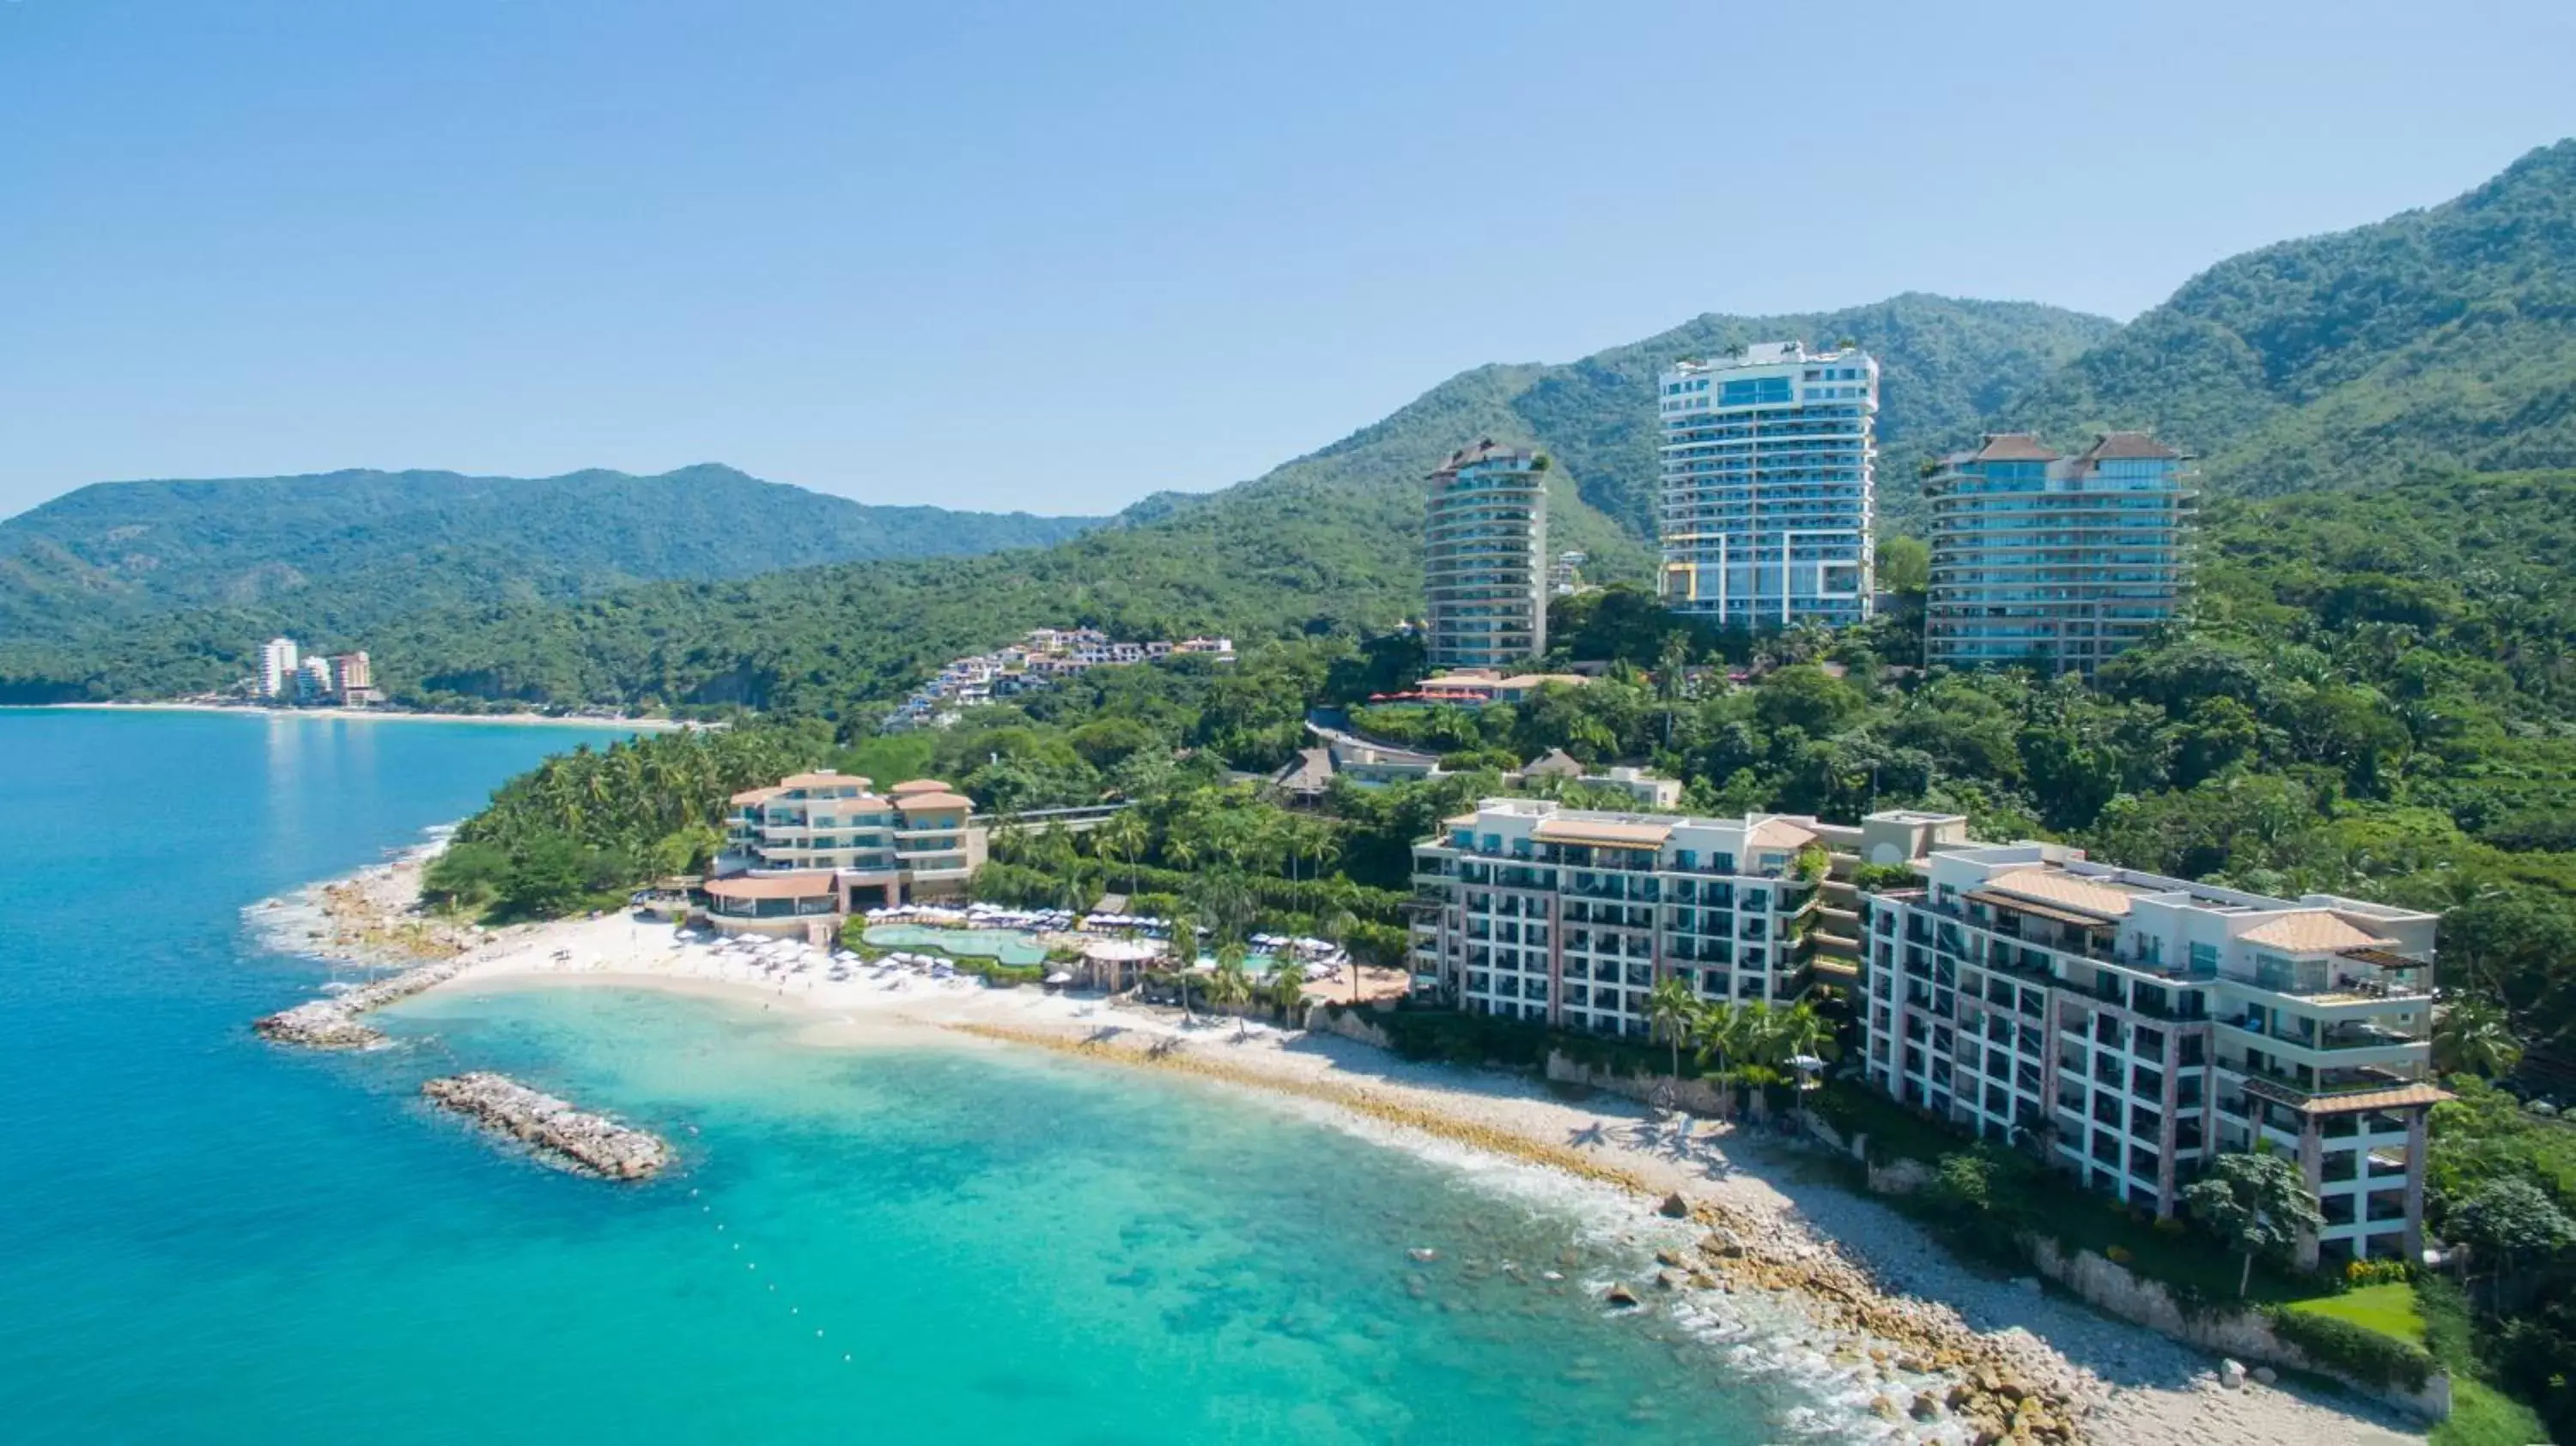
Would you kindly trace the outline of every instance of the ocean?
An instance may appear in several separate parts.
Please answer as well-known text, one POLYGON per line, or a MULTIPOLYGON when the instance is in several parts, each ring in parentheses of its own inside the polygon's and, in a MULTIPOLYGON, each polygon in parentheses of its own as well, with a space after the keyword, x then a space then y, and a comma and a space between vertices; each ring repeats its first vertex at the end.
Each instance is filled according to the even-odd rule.
POLYGON ((0 1092, 9 1127, 0 1201, 0 1438, 15 1442, 461 1442, 1626 1443, 1842 1439, 1859 1424, 1759 1347, 1659 1309, 1617 1315, 1597 1300, 1606 1280, 1651 1275, 1654 1226, 1637 1203, 1526 1168, 1443 1159, 1214 1085, 985 1048, 810 1049, 758 1007, 612 989, 554 988, 428 995, 382 1017, 398 1046, 356 1057, 291 1052, 252 1038, 253 1017, 313 995, 326 966, 266 949, 244 924, 245 906, 372 861, 473 810, 503 778, 583 736, 560 728, 0 709, 0 1092), (419 1105, 420 1080, 462 1068, 498 1068, 665 1133, 682 1164, 643 1187, 617 1187, 546 1169, 419 1105))

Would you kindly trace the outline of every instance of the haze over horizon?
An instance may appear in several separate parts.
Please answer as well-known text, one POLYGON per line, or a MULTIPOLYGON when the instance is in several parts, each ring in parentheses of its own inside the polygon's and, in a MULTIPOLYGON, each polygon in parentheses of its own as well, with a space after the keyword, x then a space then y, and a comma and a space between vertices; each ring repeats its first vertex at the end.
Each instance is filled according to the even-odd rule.
POLYGON ((855 16, 808 4, 367 7, 31 1, 0 5, 0 292, 13 344, 0 352, 0 516, 96 480, 421 468, 535 476, 603 466, 650 474, 705 460, 863 501, 1102 513, 1156 490, 1222 487, 1347 434, 1467 366, 1569 359, 1704 313, 1830 310, 1911 290, 2053 303, 2127 319, 2228 254, 2440 202, 2576 128, 2576 100, 2556 71, 2576 46, 2576 11, 2526 0, 2463 15, 2414 7, 2173 5, 2139 17, 1990 4, 1967 16, 1874 5, 1728 18, 1722 40, 1692 30, 1709 18, 1634 7, 1159 7, 1113 15, 992 4, 855 16))

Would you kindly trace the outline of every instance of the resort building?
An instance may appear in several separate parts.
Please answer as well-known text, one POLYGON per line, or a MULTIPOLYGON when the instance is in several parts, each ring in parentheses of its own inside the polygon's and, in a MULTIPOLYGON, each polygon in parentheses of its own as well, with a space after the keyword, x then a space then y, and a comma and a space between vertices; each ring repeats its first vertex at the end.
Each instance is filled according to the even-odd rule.
POLYGON ((293 639, 280 636, 263 645, 258 680, 259 696, 273 700, 291 698, 296 685, 300 661, 298 644, 293 639))
POLYGON ((2446 1095, 2429 1080, 2435 915, 2320 894, 2289 900, 2107 867, 2059 844, 1937 846, 1918 866, 1923 885, 1866 899, 1868 954, 1861 1000, 1865 1077, 1877 1087, 1981 1136, 2038 1152, 2093 1187, 2166 1217, 2215 1156, 2267 1146, 2296 1161, 2320 1201, 2326 1226, 2300 1246, 2303 1262, 2371 1256, 2419 1258, 2428 1110, 2446 1095))
POLYGON ((1373 695, 1371 703, 1414 702, 1478 706, 1495 703, 1519 704, 1534 697, 1546 686, 1583 687, 1593 681, 1587 676, 1571 673, 1505 673, 1489 668, 1467 668, 1435 674, 1419 681, 1413 688, 1402 693, 1373 695))
POLYGON ((2185 580, 2186 533, 2191 503, 2185 455, 2139 432, 2111 432, 2074 457, 2065 457, 2028 434, 1989 434, 1977 450, 1948 457, 1924 486, 1931 517, 1931 572, 1926 608, 1926 662, 1957 667, 2030 664, 2046 670, 2087 675, 2174 615, 2185 580))
POLYGON ((1424 557, 1428 614, 1427 652, 1432 667, 1443 669, 1512 669, 1546 651, 1547 580, 1545 459, 1486 440, 1452 454, 1430 477, 1424 557))
POLYGON ((1680 977, 1705 999, 1790 1004, 1814 983, 1814 959, 1829 935, 1846 958, 1857 950, 1858 921, 1848 889, 1829 878, 1861 861, 1900 862, 1948 838, 1964 838, 1963 819, 1896 811, 1872 816, 1857 827, 1824 824, 1810 817, 1751 814, 1737 820, 1577 810, 1533 798, 1496 798, 1447 821, 1444 832, 1414 846, 1413 967, 1419 981, 1465 1010, 1611 1035, 1642 1037, 1651 1032, 1649 992, 1662 977, 1680 977))
POLYGON ((863 909, 959 894, 984 856, 984 839, 968 799, 934 779, 904 782, 878 795, 869 778, 823 770, 784 778, 779 784, 733 795, 726 846, 706 887, 710 915, 720 927, 801 927, 807 920, 833 920, 863 909))
POLYGON ((1871 357, 1853 347, 1810 353, 1801 342, 1761 344, 1716 361, 1683 361, 1662 374, 1660 523, 1663 558, 1661 589, 1668 607, 1722 626, 1766 630, 1808 619, 1838 627, 1867 620, 1873 609, 1874 421, 1878 406, 1879 367, 1871 357))

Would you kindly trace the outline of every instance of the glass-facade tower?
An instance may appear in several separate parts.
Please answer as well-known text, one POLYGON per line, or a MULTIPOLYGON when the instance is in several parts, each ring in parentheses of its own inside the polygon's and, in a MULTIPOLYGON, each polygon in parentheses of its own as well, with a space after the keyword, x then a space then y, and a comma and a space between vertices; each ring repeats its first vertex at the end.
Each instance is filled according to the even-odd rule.
POLYGON ((2143 433, 2113 431, 2076 456, 2066 458, 2028 434, 1990 434, 1976 451, 1949 457, 1924 485, 1931 516, 1931 574, 1926 617, 1926 662, 1956 667, 2015 665, 2087 675, 2174 615, 2185 580, 2187 527, 2192 510, 2185 455, 2143 433))
POLYGON ((1855 347, 1810 353, 1801 342, 1759 344, 1715 361, 1684 361, 1663 373, 1660 386, 1662 592, 1668 607, 1725 626, 1774 630, 1805 619, 1840 627, 1871 616, 1873 496, 1879 367, 1855 347))
POLYGON ((1436 669, 1519 668, 1545 652, 1547 583, 1545 462, 1531 452, 1502 447, 1488 440, 1452 454, 1431 476, 1425 531, 1425 571, 1428 619, 1427 659, 1436 669))

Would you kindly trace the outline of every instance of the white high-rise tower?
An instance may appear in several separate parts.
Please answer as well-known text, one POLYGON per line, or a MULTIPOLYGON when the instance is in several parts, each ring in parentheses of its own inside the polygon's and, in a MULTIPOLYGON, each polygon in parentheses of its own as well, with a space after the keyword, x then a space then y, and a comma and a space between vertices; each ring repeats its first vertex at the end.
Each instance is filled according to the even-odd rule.
POLYGON ((1669 607, 1726 626, 1774 630, 1805 618, 1840 627, 1872 615, 1875 444, 1879 367, 1856 347, 1810 353, 1801 342, 1761 344, 1713 362, 1684 361, 1662 374, 1661 484, 1662 592, 1669 607))
POLYGON ((293 695, 300 662, 298 645, 292 638, 278 637, 263 645, 261 657, 260 690, 261 696, 272 699, 287 698, 293 695))

